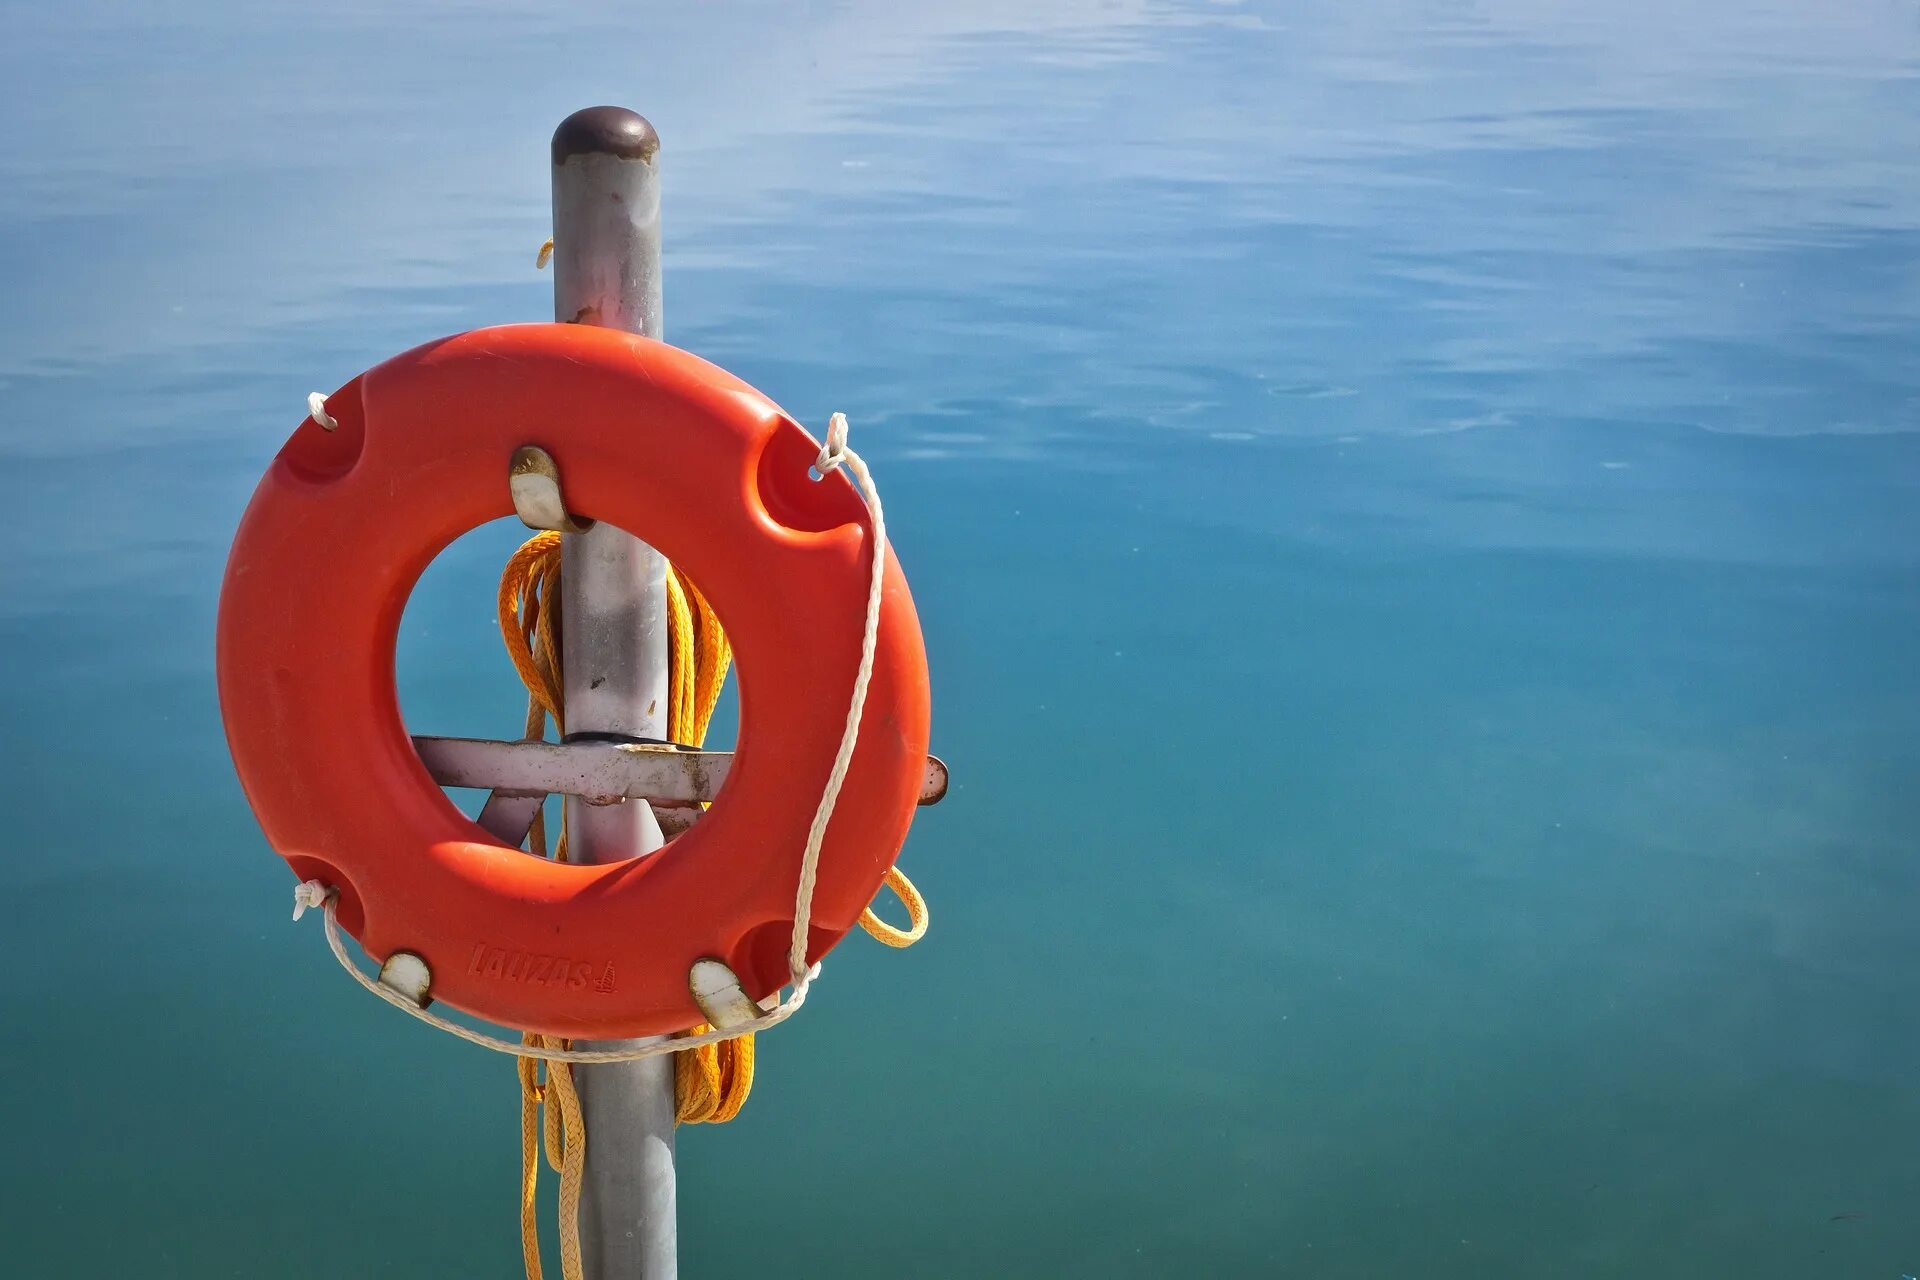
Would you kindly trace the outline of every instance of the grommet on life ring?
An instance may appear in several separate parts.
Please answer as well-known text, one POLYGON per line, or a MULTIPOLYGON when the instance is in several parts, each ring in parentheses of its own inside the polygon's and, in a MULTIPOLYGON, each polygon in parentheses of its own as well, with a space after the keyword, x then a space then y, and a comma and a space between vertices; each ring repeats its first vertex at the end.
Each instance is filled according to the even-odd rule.
MULTIPOLYGON (((694 961, 722 959, 757 1001, 786 983, 799 857, 845 724, 845 696, 858 668, 873 555, 870 514, 844 476, 810 477, 819 444, 759 392, 691 353, 599 327, 538 324, 481 329, 414 349, 365 372, 324 401, 333 429, 304 421, 262 479, 231 550, 220 606, 217 669, 225 727, 240 779, 269 842, 298 875, 338 889, 340 922, 375 959, 411 951, 431 967, 434 999, 501 1024, 554 1034, 605 1039, 678 1032, 702 1020, 686 984, 694 961), (643 537, 699 583, 732 640, 740 691, 738 746, 725 786, 702 820, 654 856, 598 866, 548 862, 498 842, 461 814, 433 782, 411 744, 396 701, 393 654, 402 607, 427 563, 459 534, 511 511, 505 475, 516 448, 540 445, 563 469, 570 506, 643 537)), ((853 926, 900 851, 926 771, 930 710, 924 644, 904 575, 888 553, 873 671, 856 750, 821 852, 807 957, 816 961, 853 926)))

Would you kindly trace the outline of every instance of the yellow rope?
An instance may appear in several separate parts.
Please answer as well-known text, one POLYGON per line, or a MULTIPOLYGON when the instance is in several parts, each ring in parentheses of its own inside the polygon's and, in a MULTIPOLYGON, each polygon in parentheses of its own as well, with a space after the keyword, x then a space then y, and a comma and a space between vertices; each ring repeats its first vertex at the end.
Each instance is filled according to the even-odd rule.
MULTIPOLYGON (((542 1280, 536 1201, 542 1145, 549 1164, 561 1175, 559 1215, 563 1280, 583 1280, 577 1221, 585 1155, 584 1123, 569 1064, 524 1057, 516 1060, 521 1090, 522 1174, 520 1214, 524 1261, 528 1280, 542 1280)), ((543 533, 521 545, 503 571, 497 602, 503 640, 529 694, 524 736, 543 737, 546 718, 552 716, 558 736, 564 734, 563 702, 555 624, 558 615, 559 533, 543 533)), ((537 811, 529 833, 529 850, 538 856, 547 856, 544 813, 537 811)), ((563 1039, 526 1033, 523 1042, 540 1047, 566 1047, 563 1039)), ((565 830, 555 843, 554 858, 566 860, 565 830)))
MULTIPOLYGON (((569 1064, 517 1058, 521 1095, 522 1168, 521 1229, 527 1280, 542 1280, 536 1198, 540 1154, 560 1175, 560 1237, 563 1280, 581 1280, 578 1214, 587 1137, 569 1064)), ((503 568, 497 600, 500 627, 507 651, 529 694, 525 736, 542 737, 548 717, 564 737, 563 691, 558 634, 561 534, 543 531, 524 542, 503 568)), ((668 739, 697 747, 704 742, 731 663, 731 644, 710 605, 687 577, 670 565, 667 577, 669 646, 668 739)), ((749 1035, 675 1054, 676 1119, 681 1123, 725 1123, 740 1114, 754 1080, 754 1037, 749 1035)), ((910 924, 904 931, 881 920, 870 907, 863 911, 860 925, 877 940, 898 948, 912 945, 925 934, 928 915, 924 900, 903 872, 890 867, 884 881, 908 909, 910 924)), ((531 853, 546 857, 545 816, 537 814, 527 840, 531 853)), ((525 1044, 569 1048, 560 1038, 525 1034, 525 1044)), ((565 827, 554 844, 554 858, 566 860, 565 827)), ((703 1024, 688 1031, 697 1035, 709 1029, 703 1024)))
MULTIPOLYGON (((547 1078, 540 1080, 541 1059, 518 1058, 517 1063, 521 1089, 522 1179, 520 1214, 524 1261, 528 1280, 540 1280, 542 1273, 536 1203, 539 1160, 543 1143, 547 1160, 561 1175, 559 1212, 562 1273, 565 1280, 580 1280, 583 1274, 578 1231, 578 1217, 586 1148, 583 1116, 568 1063, 546 1063, 547 1078), (543 1127, 540 1108, 545 1103, 543 1127)), ((527 1035, 526 1042, 552 1048, 566 1047, 562 1038, 527 1035)))

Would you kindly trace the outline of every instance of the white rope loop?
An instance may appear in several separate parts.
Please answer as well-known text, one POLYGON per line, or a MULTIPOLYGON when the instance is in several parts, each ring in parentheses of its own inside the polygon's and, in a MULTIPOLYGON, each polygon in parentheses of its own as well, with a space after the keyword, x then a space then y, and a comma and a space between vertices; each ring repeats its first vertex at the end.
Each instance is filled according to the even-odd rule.
MULTIPOLYGON (((854 754, 874 666, 883 594, 887 546, 883 505, 865 460, 847 446, 848 426, 844 413, 833 413, 814 468, 823 478, 845 464, 852 472, 871 515, 873 553, 859 660, 839 748, 826 780, 803 848, 788 959, 790 978, 788 993, 775 1007, 742 1024, 689 1036, 671 1037, 619 1050, 558 1049, 490 1036, 435 1013, 367 975, 349 956, 337 922, 338 890, 312 879, 295 886, 293 917, 297 922, 308 908, 321 907, 328 945, 339 964, 365 989, 404 1012, 472 1044, 504 1054, 561 1062, 593 1064, 637 1060, 714 1044, 763 1031, 781 1023, 801 1008, 822 966, 805 961, 809 928, 822 846, 854 754)), ((324 398, 317 391, 308 399, 315 421, 330 431, 338 424, 324 416, 324 398)))
POLYGON ((318 896, 329 949, 341 966, 363 988, 404 1012, 470 1043, 502 1054, 561 1062, 594 1064, 636 1060, 692 1049, 764 1030, 785 1021, 804 1004, 808 988, 821 969, 817 963, 794 983, 788 995, 778 1005, 747 1022, 723 1031, 715 1030, 693 1036, 671 1037, 620 1050, 588 1050, 552 1048, 489 1036, 417 1005, 409 998, 368 976, 350 957, 337 921, 338 891, 312 879, 295 887, 296 914, 318 896))
POLYGON ((339 422, 328 413, 326 406, 326 398, 323 393, 315 391, 308 394, 307 402, 309 414, 316 423, 329 433, 338 429, 339 422))
POLYGON ((807 971, 806 946, 820 850, 854 754, 875 658, 887 548, 883 506, 864 460, 847 446, 848 424, 843 412, 830 416, 825 443, 814 465, 823 478, 844 464, 853 471, 872 517, 874 550, 862 637, 862 646, 841 741, 807 836, 795 906, 794 928, 788 955, 789 971, 797 984, 807 971))
POLYGON ((844 414, 836 412, 830 416, 825 442, 814 463, 814 469, 822 479, 843 464, 847 459, 848 422, 844 414))

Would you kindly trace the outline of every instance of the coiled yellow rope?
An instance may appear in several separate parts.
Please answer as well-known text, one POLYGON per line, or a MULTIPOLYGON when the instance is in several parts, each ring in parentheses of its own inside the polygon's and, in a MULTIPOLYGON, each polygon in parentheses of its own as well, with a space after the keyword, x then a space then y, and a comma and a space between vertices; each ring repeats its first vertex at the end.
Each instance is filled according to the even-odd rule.
MULTIPOLYGON (((527 1280, 541 1280, 536 1198, 540 1153, 560 1175, 560 1240, 563 1280, 582 1280, 577 1220, 587 1136, 569 1064, 523 1057, 516 1060, 521 1088, 522 1175, 521 1226, 527 1280)), ((562 535, 544 531, 525 541, 503 568, 497 600, 499 621, 505 646, 529 694, 525 736, 540 737, 550 716, 559 736, 565 735, 557 629, 562 535)), ((696 747, 704 742, 731 662, 731 647, 716 615, 691 581, 671 566, 668 573, 669 680, 667 737, 696 747)), ((681 1123, 723 1123, 736 1117, 751 1091, 754 1074, 754 1037, 747 1035, 675 1054, 676 1118, 681 1123)), ((925 934, 928 915, 924 900, 903 872, 891 867, 884 881, 908 909, 910 926, 902 930, 881 920, 869 906, 859 921, 870 935, 892 947, 910 946, 925 934)), ((529 835, 529 851, 546 857, 545 816, 537 814, 529 835)), ((567 1047, 562 1039, 527 1033, 524 1043, 547 1048, 567 1047)), ((554 846, 555 859, 567 857, 564 828, 554 846)))
MULTIPOLYGON (((536 1206, 541 1149, 561 1179, 559 1208, 562 1275, 567 1280, 581 1280, 582 1268, 577 1223, 585 1153, 584 1122, 569 1064, 524 1057, 516 1059, 521 1095, 520 1111, 522 1144, 520 1216, 524 1266, 528 1280, 543 1280, 536 1206)), ((560 534, 542 533, 522 544, 504 568, 498 594, 499 621, 508 651, 529 694, 525 737, 543 737, 546 717, 553 717, 557 736, 564 733, 558 642, 554 624, 557 616, 560 534)), ((528 836, 529 850, 538 856, 547 856, 544 810, 537 811, 528 836)), ((527 1033, 524 1042, 543 1047, 565 1047, 563 1039, 527 1033)), ((564 830, 554 849, 554 857, 565 860, 564 830)))

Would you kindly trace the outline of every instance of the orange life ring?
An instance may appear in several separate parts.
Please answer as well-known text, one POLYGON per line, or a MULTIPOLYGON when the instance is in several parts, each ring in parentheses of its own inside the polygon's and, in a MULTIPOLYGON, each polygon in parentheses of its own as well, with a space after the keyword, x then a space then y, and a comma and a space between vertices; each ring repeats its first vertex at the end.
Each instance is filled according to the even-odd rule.
MULTIPOLYGON (((433 998, 498 1023, 555 1034, 603 1039, 676 1032, 702 1020, 686 983, 694 960, 721 958, 757 1000, 785 984, 800 852, 844 727, 844 699, 857 671, 872 558, 870 513, 844 476, 809 477, 819 445, 762 394, 704 360, 664 344, 597 327, 539 324, 483 329, 428 344, 367 370, 325 401, 336 430, 303 421, 264 477, 242 521, 229 558, 218 622, 218 681, 227 736, 243 787, 269 842, 299 876, 338 888, 340 921, 374 958, 413 951, 431 966, 433 998), (411 744, 395 698, 394 651, 401 611, 426 564, 460 533, 510 512, 509 457, 523 444, 542 445, 558 462, 570 507, 639 535, 688 572, 714 606, 734 646, 741 697, 736 758, 720 795, 701 821, 655 856, 607 865, 556 864, 499 843, 461 814, 429 776, 411 744)), ((856 752, 822 849, 808 960, 824 955, 856 921, 901 848, 925 773, 931 710, 923 640, 904 576, 889 552, 875 662, 856 752)))

